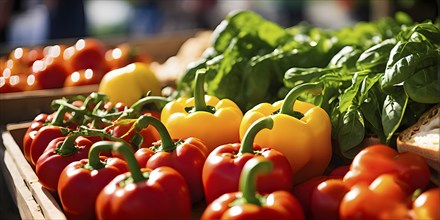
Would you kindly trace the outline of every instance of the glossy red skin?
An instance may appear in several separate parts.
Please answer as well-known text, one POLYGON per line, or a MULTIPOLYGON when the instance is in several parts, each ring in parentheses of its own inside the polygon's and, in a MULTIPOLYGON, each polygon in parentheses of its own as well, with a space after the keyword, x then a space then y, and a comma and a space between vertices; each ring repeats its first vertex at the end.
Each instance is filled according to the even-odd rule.
POLYGON ((78 137, 75 141, 75 148, 78 150, 72 154, 68 156, 63 156, 57 153, 56 150, 62 144, 66 137, 60 137, 51 141, 43 154, 39 158, 35 166, 35 171, 40 182, 42 186, 51 191, 54 192, 57 190, 59 177, 64 168, 72 162, 87 158, 91 145, 95 143, 84 137, 78 137))
POLYGON ((88 38, 83 40, 86 42, 84 48, 78 50, 76 46, 73 55, 69 59, 70 65, 74 71, 85 69, 89 69, 98 70, 103 72, 107 72, 108 70, 107 64, 105 60, 105 56, 106 48, 102 42, 96 39, 88 38))
MULTIPOLYGON (((143 137, 143 141, 139 148, 146 148, 151 147, 153 143, 159 140, 160 140, 160 136, 156 129, 152 126, 147 126, 147 127, 141 130, 138 134, 139 134, 143 137)), ((123 137, 122 139, 131 144, 131 140, 132 136, 136 133, 134 129, 130 131, 129 131, 132 126, 135 122, 127 124, 122 125, 118 125, 114 127, 112 135, 115 137, 123 137)))
POLYGON ((61 130, 61 127, 57 126, 49 125, 41 128, 37 133, 31 144, 30 149, 30 156, 32 165, 35 165, 40 156, 42 155, 51 141, 56 138, 65 136, 61 130))
POLYGON ((40 85, 41 89, 45 89, 62 88, 67 77, 70 73, 68 68, 66 68, 65 64, 61 62, 53 62, 51 63, 46 65, 46 67, 33 73, 35 77, 35 79, 38 83, 40 85))
POLYGON ((339 209, 340 203, 345 195, 350 189, 341 179, 329 179, 319 184, 312 192, 310 207, 313 219, 317 220, 321 219, 326 220, 339 220, 339 209))
POLYGON ((72 76, 73 73, 69 74, 66 78, 64 82, 64 87, 70 87, 81 86, 90 85, 99 84, 103 77, 105 73, 101 71, 97 70, 93 71, 93 73, 92 77, 88 78, 86 77, 86 73, 84 69, 82 70, 78 70, 77 73, 78 71, 80 77, 79 80, 75 81, 73 81, 72 76))
MULTIPOLYGON (((134 154, 141 167, 147 167, 145 168, 155 169, 162 166, 168 166, 178 171, 184 178, 188 186, 190 193, 192 204, 196 203, 202 200, 204 196, 204 191, 202 181, 202 172, 204 164, 208 154, 208 148, 202 143, 200 139, 194 138, 189 138, 184 140, 184 142, 176 147, 173 151, 168 152, 164 151, 155 152, 151 149, 147 148, 141 148, 134 154)), ((154 146, 160 146, 161 142, 157 141, 154 146)))
POLYGON ((369 184, 379 176, 383 174, 394 174, 399 180, 398 182, 404 185, 408 193, 412 193, 417 189, 424 189, 428 186, 430 179, 430 173, 429 168, 425 160, 419 155, 409 152, 399 153, 390 147, 382 144, 370 146, 362 150, 354 159, 351 165, 350 170, 344 177, 344 181, 351 186, 360 182, 364 182, 365 184, 369 184))
POLYGON ((288 161, 280 152, 269 148, 262 148, 254 144, 253 148, 254 152, 261 152, 261 154, 257 154, 245 153, 237 156, 241 144, 236 143, 234 144, 227 144, 218 147, 211 152, 207 158, 203 168, 202 179, 205 192, 205 198, 207 205, 225 193, 238 192, 239 178, 244 165, 247 161, 254 157, 263 157, 273 163, 273 170, 270 174, 263 176, 259 176, 257 182, 257 191, 261 194, 267 194, 279 190, 291 191, 293 184, 293 174, 288 161))
MULTIPOLYGON (((177 171, 169 167, 161 167, 152 170, 148 179, 132 184, 124 188, 118 184, 130 173, 126 173, 118 176, 103 189, 98 196, 96 202, 96 211, 97 219, 117 220, 122 219, 168 219, 172 220, 176 219, 189 220, 191 217, 191 205, 189 193, 185 180, 177 171)), ((142 172, 150 171, 150 169, 144 168, 142 172)))
POLYGON ((120 174, 127 172, 128 170, 126 162, 118 158, 109 158, 101 157, 103 162, 105 158, 106 167, 96 170, 89 170, 82 167, 88 163, 88 159, 84 159, 70 163, 69 165, 65 167, 60 175, 58 186, 58 193, 64 212, 68 219, 95 219, 95 202, 98 195, 103 188, 114 178, 120 174))
POLYGON ((325 181, 329 179, 327 176, 318 176, 310 179, 306 181, 296 185, 293 188, 292 193, 299 202, 303 208, 304 213, 306 217, 306 219, 310 219, 312 218, 311 205, 311 199, 313 191, 315 190, 318 185, 325 181))
POLYGON ((331 177, 329 178, 343 179, 343 178, 347 173, 350 169, 350 165, 341 165, 343 166, 339 166, 330 171, 328 175, 327 176, 331 177))
POLYGON ((220 219, 231 219, 250 220, 259 219, 288 220, 294 219, 301 220, 305 219, 301 206, 294 196, 286 191, 276 191, 264 197, 267 204, 260 206, 250 204, 236 205, 231 207, 231 203, 235 201, 237 198, 241 198, 241 192, 234 192, 225 194, 215 200, 206 208, 201 217, 201 220, 220 219), (241 213, 237 211, 241 209, 241 213))
POLYGON ((410 219, 409 210, 405 202, 393 197, 388 196, 380 192, 370 189, 368 185, 362 182, 351 187, 349 192, 344 196, 340 204, 339 219, 342 220, 356 219, 360 220, 389 219, 410 219))
POLYGON ((51 120, 52 116, 51 115, 49 119, 49 115, 45 114, 41 114, 37 115, 31 123, 31 124, 26 131, 24 136, 23 139, 23 152, 25 157, 27 161, 31 162, 30 151, 31 144, 39 130, 43 127, 45 123, 49 122, 51 120))
POLYGON ((439 187, 435 187, 427 190, 420 195, 416 198, 413 204, 413 216, 417 219, 440 219, 440 208, 439 210, 438 206, 440 203, 440 189, 439 187))
POLYGON ((20 77, 20 82, 17 84, 11 84, 10 82, 10 78, 2 78, 6 81, 5 82, 2 86, 0 83, 0 93, 8 93, 21 92, 25 90, 26 84, 26 82, 23 86, 23 83, 21 83, 23 79, 24 78, 20 77))

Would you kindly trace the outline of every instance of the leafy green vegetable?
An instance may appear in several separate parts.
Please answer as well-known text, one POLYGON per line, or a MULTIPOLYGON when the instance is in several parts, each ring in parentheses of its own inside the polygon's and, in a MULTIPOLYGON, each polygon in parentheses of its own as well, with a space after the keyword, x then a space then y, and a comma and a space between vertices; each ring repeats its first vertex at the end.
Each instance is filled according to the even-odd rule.
POLYGON ((314 27, 304 22, 292 27, 284 28, 250 11, 241 10, 232 12, 214 30, 212 44, 200 60, 191 64, 183 76, 176 81, 178 96, 191 96, 196 71, 201 68, 207 68, 205 81, 207 94, 230 99, 237 103, 244 112, 262 102, 273 102, 284 98, 291 88, 307 82, 322 82, 324 86, 322 94, 318 96, 303 93, 298 99, 320 106, 329 114, 332 124, 332 137, 338 144, 340 152, 348 158, 352 158, 359 150, 358 146, 366 136, 376 136, 384 143, 393 143, 393 139, 400 131, 416 122, 422 113, 440 101, 439 65, 440 61, 440 24, 429 21, 415 24, 408 15, 398 12, 394 18, 389 17, 369 22, 359 22, 354 25, 334 30, 328 30, 314 27))

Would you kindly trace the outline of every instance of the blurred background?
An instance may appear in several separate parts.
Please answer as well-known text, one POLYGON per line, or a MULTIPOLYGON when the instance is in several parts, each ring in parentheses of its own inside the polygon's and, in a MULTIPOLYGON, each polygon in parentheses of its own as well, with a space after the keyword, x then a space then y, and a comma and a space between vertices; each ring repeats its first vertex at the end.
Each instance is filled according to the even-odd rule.
POLYGON ((305 21, 313 25, 324 28, 338 28, 349 25, 359 21, 368 21, 387 16, 391 16, 397 11, 403 11, 407 13, 416 21, 422 21, 428 19, 438 19, 439 9, 438 0, 0 0, 0 44, 12 46, 22 46, 37 45, 52 39, 91 37, 103 38, 117 36, 132 37, 143 37, 161 33, 192 29, 214 29, 229 11, 236 9, 247 9, 252 10, 284 27, 292 26, 301 21, 305 21))

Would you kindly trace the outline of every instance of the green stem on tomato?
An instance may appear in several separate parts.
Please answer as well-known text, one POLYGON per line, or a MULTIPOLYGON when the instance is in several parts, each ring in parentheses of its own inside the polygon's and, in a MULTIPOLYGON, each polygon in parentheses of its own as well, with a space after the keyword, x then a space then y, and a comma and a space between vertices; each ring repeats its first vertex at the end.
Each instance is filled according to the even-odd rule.
POLYGON ((248 153, 253 153, 253 145, 256 135, 263 129, 272 129, 273 127, 273 122, 274 124, 272 117, 269 116, 258 120, 251 125, 246 132, 243 138, 243 140, 241 146, 239 150, 239 154, 248 153))
POLYGON ((135 131, 138 132, 145 128, 149 125, 152 125, 158 132, 160 136, 161 140, 161 147, 163 151, 170 152, 176 149, 176 142, 173 141, 167 129, 163 123, 159 120, 152 116, 144 115, 139 117, 135 124, 135 131))
POLYGON ((252 158, 245 164, 241 173, 239 181, 239 191, 242 192, 242 198, 245 203, 255 204, 260 206, 261 203, 257 196, 258 192, 257 191, 257 176, 263 174, 267 174, 272 171, 273 167, 273 163, 268 160, 260 158, 252 158))
POLYGON ((323 84, 321 83, 305 83, 297 86, 293 88, 292 89, 286 96, 280 109, 279 115, 280 114, 284 114, 289 115, 293 117, 295 117, 299 119, 303 117, 303 114, 299 112, 293 110, 293 107, 297 99, 300 95, 306 91, 311 90, 320 90, 320 92, 323 88, 323 84))
POLYGON ((88 169, 95 170, 105 167, 105 164, 101 161, 99 156, 101 151, 109 150, 119 152, 124 158, 127 163, 129 169, 134 182, 138 182, 146 179, 141 172, 140 167, 133 153, 130 149, 129 145, 123 142, 104 141, 100 141, 93 144, 89 152, 88 163, 84 166, 88 169))

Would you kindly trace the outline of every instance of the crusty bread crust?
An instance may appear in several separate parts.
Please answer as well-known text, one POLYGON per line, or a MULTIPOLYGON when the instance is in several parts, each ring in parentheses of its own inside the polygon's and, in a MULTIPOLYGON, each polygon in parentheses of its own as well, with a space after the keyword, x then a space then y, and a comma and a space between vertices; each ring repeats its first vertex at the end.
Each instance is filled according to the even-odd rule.
POLYGON ((426 132, 427 129, 431 129, 429 127, 435 126, 437 129, 440 125, 438 124, 440 116, 440 103, 423 114, 418 121, 418 122, 405 130, 398 136, 397 141, 397 148, 399 152, 403 152, 408 151, 416 153, 424 157, 430 167, 437 171, 440 171, 440 155, 438 142, 432 147, 423 146, 419 146, 415 145, 414 141, 411 141, 411 138, 415 136, 419 132, 426 132))

